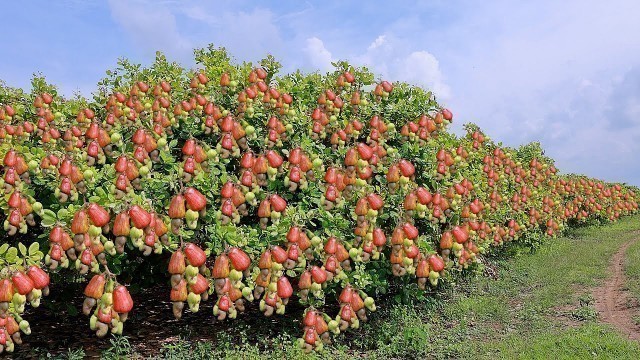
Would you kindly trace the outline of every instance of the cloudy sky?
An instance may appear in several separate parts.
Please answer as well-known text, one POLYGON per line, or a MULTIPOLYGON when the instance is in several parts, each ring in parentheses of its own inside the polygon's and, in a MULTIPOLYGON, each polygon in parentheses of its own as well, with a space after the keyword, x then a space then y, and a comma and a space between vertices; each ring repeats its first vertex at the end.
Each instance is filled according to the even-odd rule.
POLYGON ((13 86, 28 87, 32 72, 40 71, 70 96, 75 90, 88 95, 107 69, 113 67, 120 56, 148 64, 158 49, 186 65, 193 65, 192 49, 212 43, 226 47, 237 60, 258 60, 269 52, 277 57, 287 70, 302 68, 309 71, 331 69, 331 60, 344 60, 368 66, 385 79, 407 81, 433 90, 441 102, 453 110, 457 129, 465 122, 475 122, 496 140, 512 146, 539 139, 563 172, 575 172, 610 180, 640 185, 640 9, 640 0, 540 0, 528 3, 508 0, 476 1, 441 0, 423 1, 226 1, 112 0, 108 1, 61 0, 55 1, 21 1, 3 5, 2 44, 0 48, 0 77, 13 86))

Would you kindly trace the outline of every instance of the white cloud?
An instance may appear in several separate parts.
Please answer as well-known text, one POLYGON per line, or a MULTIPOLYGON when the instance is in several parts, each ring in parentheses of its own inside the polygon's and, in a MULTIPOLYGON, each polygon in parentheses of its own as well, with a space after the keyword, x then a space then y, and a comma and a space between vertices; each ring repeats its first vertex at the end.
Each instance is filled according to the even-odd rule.
POLYGON ((448 100, 451 96, 450 86, 446 83, 438 60, 431 52, 424 50, 415 50, 413 46, 389 33, 386 33, 377 37, 368 47, 365 53, 353 56, 353 63, 366 65, 379 75, 388 80, 394 81, 399 80, 420 86, 431 91, 441 100, 448 100))
POLYGON ((323 71, 329 71, 333 68, 331 64, 332 60, 332 55, 330 51, 325 48, 323 41, 316 37, 311 37, 306 40, 306 45, 303 50, 312 66, 323 71))
POLYGON ((414 51, 406 57, 398 59, 397 63, 391 70, 391 74, 394 75, 394 79, 403 80, 415 84, 420 85, 430 90, 440 98, 446 100, 450 98, 451 94, 449 86, 444 82, 438 61, 434 55, 426 51, 414 51))
POLYGON ((380 35, 372 42, 368 48, 369 51, 373 50, 379 47, 384 44, 386 40, 386 36, 384 35, 380 35))
POLYGON ((160 3, 151 3, 144 1, 109 0, 108 4, 113 18, 128 34, 137 47, 147 53, 153 54, 156 50, 162 50, 171 55, 182 58, 186 54, 191 54, 192 45, 189 40, 179 33, 175 17, 169 8, 160 3))

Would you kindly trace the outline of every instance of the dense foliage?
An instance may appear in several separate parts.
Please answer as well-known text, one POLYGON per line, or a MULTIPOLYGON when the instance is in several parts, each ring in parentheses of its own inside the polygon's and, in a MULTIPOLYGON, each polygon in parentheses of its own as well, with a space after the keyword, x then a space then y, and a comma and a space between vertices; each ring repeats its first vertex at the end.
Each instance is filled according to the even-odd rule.
POLYGON ((330 341, 330 334, 357 327, 375 307, 373 297, 387 291, 392 282, 403 284, 403 295, 419 297, 458 273, 481 265, 484 253, 499 252, 503 243, 514 241, 535 245, 545 236, 554 236, 569 224, 591 220, 612 221, 638 210, 638 196, 631 188, 578 176, 561 176, 536 142, 514 150, 494 143, 474 125, 466 125, 467 135, 459 138, 445 130, 454 114, 438 105, 432 93, 407 84, 375 80, 371 72, 340 61, 331 74, 278 74, 281 65, 269 56, 258 64, 234 64, 224 50, 211 47, 194 51, 199 70, 189 70, 168 61, 160 53, 148 68, 122 60, 100 83, 91 101, 80 97, 65 99, 40 76, 33 79, 31 93, 0 85, 0 156, 3 160, 1 209, 5 219, 0 253, 0 350, 12 351, 22 333, 29 334, 29 323, 21 317, 27 302, 36 307, 51 285, 47 269, 69 279, 81 274, 87 277, 83 310, 97 336, 121 332, 128 313, 135 308, 126 284, 165 281, 176 318, 205 304, 222 322, 255 303, 266 316, 284 313, 290 300, 306 304, 300 345, 309 351, 330 341), (322 311, 325 302, 336 302, 340 309, 331 315, 322 311))

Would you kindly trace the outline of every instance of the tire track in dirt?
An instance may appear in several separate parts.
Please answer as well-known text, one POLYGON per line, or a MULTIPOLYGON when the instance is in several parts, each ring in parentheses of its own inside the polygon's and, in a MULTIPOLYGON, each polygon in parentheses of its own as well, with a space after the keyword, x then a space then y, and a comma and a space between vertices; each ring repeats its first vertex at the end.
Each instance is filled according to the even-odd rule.
POLYGON ((631 301, 631 297, 628 291, 625 287, 626 279, 624 272, 625 255, 628 248, 635 242, 640 240, 640 236, 636 236, 635 238, 623 244, 613 257, 607 270, 610 275, 603 285, 595 289, 593 294, 595 299, 595 306, 601 321, 611 325, 623 333, 630 339, 640 341, 640 326, 633 321, 634 316, 640 315, 639 308, 636 301, 631 301))

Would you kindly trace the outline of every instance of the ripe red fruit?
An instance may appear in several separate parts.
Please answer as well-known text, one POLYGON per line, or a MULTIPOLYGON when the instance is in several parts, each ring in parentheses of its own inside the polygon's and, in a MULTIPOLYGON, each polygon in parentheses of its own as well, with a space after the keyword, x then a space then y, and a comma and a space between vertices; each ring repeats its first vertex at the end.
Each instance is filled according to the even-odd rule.
POLYGON ((414 244, 410 245, 412 246, 406 247, 405 247, 404 251, 406 256, 411 259, 412 259, 416 258, 419 254, 419 250, 417 246, 414 244))
POLYGON ((339 296, 339 299, 340 303, 345 303, 349 304, 351 301, 353 297, 354 290, 352 289, 350 285, 347 285, 341 292, 339 296))
POLYGON ((71 224, 71 231, 75 234, 82 234, 88 232, 90 224, 89 223, 89 218, 86 211, 80 210, 75 214, 71 224))
POLYGON ((415 172, 415 168, 412 163, 408 161, 403 159, 402 161, 401 159, 398 165, 403 176, 407 177, 411 177, 415 172))
POLYGON ((185 205, 185 199, 182 195, 178 194, 178 195, 174 196, 171 201, 169 206, 168 213, 169 217, 173 219, 181 219, 185 217, 186 210, 185 205))
POLYGON ((17 272, 13 274, 12 279, 15 291, 22 295, 26 295, 32 291, 34 287, 34 284, 30 277, 21 272, 17 272))
POLYGON ((232 265, 235 270, 242 271, 248 269, 251 264, 251 260, 247 254, 242 250, 236 247, 234 247, 229 250, 228 255, 232 265))
POLYGON ((276 152, 272 150, 268 150, 266 154, 266 157, 269 163, 269 166, 273 168, 277 168, 281 166, 283 162, 283 158, 276 152))
POLYGON ((428 261, 430 266, 433 271, 438 272, 442 271, 444 268, 444 261, 439 256, 433 255, 429 257, 428 261))
POLYGON ((207 204, 207 200, 205 196, 200 192, 196 189, 192 187, 188 187, 184 192, 184 198, 186 199, 187 205, 191 210, 195 211, 199 211, 205 208, 207 204))
POLYGON ((243 154, 243 155, 240 162, 241 166, 246 169, 250 169, 254 166, 255 160, 254 154, 251 152, 247 152, 243 154))
POLYGON ((221 75, 219 85, 225 87, 230 85, 230 75, 226 72, 221 75))
POLYGON ((229 310, 231 301, 228 295, 224 295, 219 299, 218 303, 218 307, 221 311, 225 311, 226 312, 229 310))
POLYGON ((380 195, 373 193, 372 193, 367 196, 367 198, 369 205, 373 210, 377 210, 381 209, 384 205, 384 203, 380 195))
POLYGON ((324 248, 325 252, 329 254, 335 254, 337 250, 338 242, 336 238, 334 237, 330 237, 327 241, 324 248))
POLYGON ((329 185, 331 186, 328 186, 326 191, 325 192, 325 197, 328 201, 335 202, 337 198, 338 195, 336 187, 333 185, 329 185))
POLYGON ((69 195, 71 193, 72 185, 70 178, 64 177, 61 182, 60 187, 60 191, 65 194, 69 195))
POLYGON ((228 199, 224 201, 222 205, 221 211, 223 215, 230 217, 232 216, 235 208, 234 209, 233 203, 231 199, 228 199))
POLYGON ((356 203, 355 214, 359 216, 364 216, 368 213, 369 209, 369 203, 366 198, 362 198, 356 203))
POLYGON ((274 211, 279 212, 283 212, 286 208, 287 203, 286 202, 283 198, 276 194, 272 194, 270 198, 271 206, 274 211))
POLYGON ((296 166, 295 166, 291 168, 289 177, 291 181, 296 183, 300 182, 301 178, 301 175, 300 168, 296 166))
POLYGON ((300 251, 299 253, 299 248, 297 244, 291 244, 288 249, 288 258, 291 260, 297 261, 297 260, 299 257, 300 251))
POLYGON ((88 207, 88 214, 90 219, 94 226, 101 227, 109 223, 110 219, 110 216, 107 210, 95 203, 91 203, 88 207))
POLYGON ((182 302, 187 300, 188 296, 187 285, 185 281, 186 280, 180 280, 180 281, 176 286, 172 287, 171 291, 170 292, 170 300, 173 302, 182 302))
POLYGON ((261 218, 269 218, 271 215, 271 204, 268 198, 261 201, 261 202, 258 209, 258 216, 261 218))
POLYGON ((197 78, 200 83, 201 84, 205 84, 209 81, 207 76, 202 72, 200 72, 197 74, 197 78))
POLYGON ((12 281, 9 279, 4 279, 0 280, 0 302, 11 302, 14 294, 14 287, 12 281))
POLYGON ((183 274, 186 268, 185 259, 184 253, 180 250, 173 253, 170 259, 168 267, 168 272, 173 275, 178 274, 183 274))
POLYGON ((418 200, 422 205, 426 205, 430 203, 432 200, 432 196, 430 192, 426 189, 422 187, 420 187, 416 189, 416 195, 418 199, 418 200))
POLYGON ((349 148, 346 153, 344 163, 344 165, 349 166, 356 166, 358 162, 358 154, 357 150, 353 148, 349 148))
POLYGON ((304 339, 305 343, 310 345, 315 346, 315 345, 317 341, 317 333, 315 329, 313 328, 308 328, 305 330, 304 339))
POLYGON ((291 284, 286 276, 283 276, 278 279, 277 284, 277 293, 280 298, 285 299, 291 297, 293 293, 293 289, 291 284))
POLYGON ((13 150, 9 150, 6 154, 3 161, 6 166, 12 167, 16 165, 16 159, 17 155, 15 151, 13 150))
POLYGON ((451 232, 450 231, 446 231, 441 235, 440 246, 441 249, 450 249, 453 245, 453 237, 451 232))
POLYGON ((361 158, 365 160, 370 160, 373 155, 373 151, 371 147, 363 143, 358 143, 357 148, 358 153, 361 158))
POLYGON ((49 240, 54 243, 60 243, 62 240, 63 235, 64 231, 62 227, 58 226, 55 226, 51 231, 49 236, 49 240))
POLYGON ((335 256, 333 254, 326 259, 324 266, 326 271, 334 273, 336 271, 338 264, 338 262, 335 256))
POLYGON ((201 294, 208 290, 209 286, 209 281, 202 275, 198 273, 197 276, 195 284, 191 285, 190 284, 190 289, 193 293, 197 294, 201 294))
MULTIPOLYGON (((81 259, 80 257, 82 263, 88 266, 91 265, 91 264, 93 260, 93 256, 92 249, 89 247, 82 252, 81 257, 81 259)), ((88 234, 85 235, 88 236, 88 234)))
POLYGON ((19 209, 22 216, 26 216, 32 212, 33 210, 32 206, 28 201, 26 198, 22 198, 20 202, 20 205, 19 209))
POLYGON ((144 229, 150 224, 151 220, 151 215, 144 209, 138 205, 134 205, 129 209, 128 214, 134 226, 139 229, 144 229))
POLYGON ((419 233, 418 234, 418 230, 413 224, 406 222, 408 223, 404 223, 402 228, 406 237, 413 240, 414 239, 418 237, 419 233))
POLYGON ((271 252, 272 257, 273 255, 273 260, 281 264, 285 262, 288 258, 288 255, 286 251, 281 247, 276 245, 272 247, 271 252))
POLYGON ((387 81, 382 81, 381 84, 382 87, 385 92, 390 93, 391 93, 393 89, 393 85, 387 81))
POLYGON ((298 284, 298 288, 304 290, 304 289, 308 289, 311 287, 312 283, 312 276, 310 272, 311 271, 304 271, 300 276, 298 284))
POLYGON ((9 223, 14 226, 17 227, 19 227, 22 220, 22 216, 19 209, 13 209, 15 210, 11 211, 9 218, 9 223))
POLYGON ((455 226, 452 231, 452 233, 457 243, 463 243, 467 241, 469 236, 467 231, 463 228, 459 226, 455 226))
POLYGON ((395 183, 399 181, 400 179, 400 170, 398 166, 394 164, 390 166, 386 175, 387 181, 390 183, 395 183))
POLYGON ((18 208, 20 205, 21 199, 20 192, 18 191, 14 191, 9 198, 8 203, 9 207, 14 208, 18 208))
POLYGON ((215 260, 212 270, 211 274, 214 279, 223 279, 228 277, 230 272, 229 263, 229 257, 224 254, 220 254, 215 260))
POLYGON ((128 163, 128 160, 126 156, 123 155, 117 158, 115 165, 115 170, 118 172, 122 173, 126 171, 128 163))
POLYGON ((361 309, 363 309, 365 305, 363 300, 358 292, 354 290, 352 296, 351 302, 350 303, 353 310, 357 312, 361 309))
POLYGON ((312 278, 314 282, 320 284, 324 283, 327 279, 327 275, 325 270, 317 266, 313 266, 310 271, 312 278))
POLYGON ((133 301, 127 288, 122 285, 117 285, 112 294, 113 302, 113 309, 118 313, 127 313, 132 310, 133 306, 133 301))
POLYGON ((195 140, 193 139, 188 139, 189 140, 186 140, 184 146, 183 144, 182 153, 185 155, 190 156, 194 155, 195 151, 195 140))
POLYGON ((40 96, 42 96, 42 99, 45 104, 51 104, 52 100, 53 102, 53 98, 50 94, 46 93, 44 93, 40 96))
POLYGON ((445 120, 450 121, 451 121, 453 116, 451 111, 448 109, 443 109, 442 111, 442 115, 445 120))
POLYGON ((99 299, 103 294, 106 281, 104 275, 100 274, 94 276, 90 281, 85 288, 84 293, 85 296, 90 298, 99 299))
POLYGON ((303 322, 305 326, 310 327, 314 327, 316 324, 317 320, 317 314, 315 310, 310 310, 305 313, 305 314, 303 322))
POLYGON ((386 236, 381 228, 377 228, 373 230, 373 244, 378 247, 383 246, 385 245, 387 241, 386 236))
POLYGON ((425 278, 429 277, 430 270, 428 261, 424 258, 418 262, 415 273, 417 278, 425 278))
POLYGON ((146 136, 145 130, 141 128, 137 130, 136 131, 132 138, 133 143, 139 145, 145 144, 144 143, 146 136))
POLYGON ((128 236, 130 231, 130 220, 129 216, 126 211, 116 215, 112 232, 116 236, 128 236))
POLYGON ((32 281, 36 289, 42 289, 48 286, 50 282, 50 278, 48 274, 43 270, 39 267, 32 265, 27 269, 27 274, 32 281))
POLYGON ((300 237, 300 228, 296 226, 292 227, 291 227, 286 236, 287 240, 292 243, 296 243, 299 241, 300 237))
POLYGON ((199 267, 203 265, 206 261, 206 255, 202 249, 196 245, 192 243, 187 243, 184 248, 184 252, 188 261, 191 265, 195 267, 199 267))
POLYGON ((233 196, 234 190, 234 186, 233 182, 229 181, 223 185, 223 186, 221 190, 221 196, 224 198, 230 198, 233 196))

